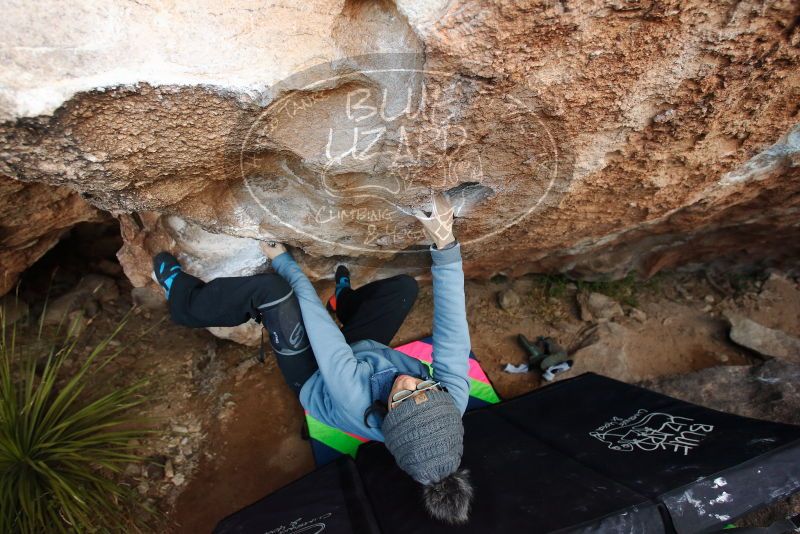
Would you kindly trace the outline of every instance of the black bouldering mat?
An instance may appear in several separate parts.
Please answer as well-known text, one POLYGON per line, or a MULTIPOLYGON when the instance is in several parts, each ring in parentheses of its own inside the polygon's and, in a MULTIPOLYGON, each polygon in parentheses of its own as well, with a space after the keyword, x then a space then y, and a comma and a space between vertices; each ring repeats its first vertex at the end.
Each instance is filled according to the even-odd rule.
POLYGON ((800 427, 757 420, 711 410, 647 390, 593 374, 586 374, 575 379, 558 383, 497 406, 496 413, 525 431, 586 466, 666 507, 678 532, 694 532, 719 525, 740 516, 755 507, 795 492, 800 486, 800 427))
POLYGON ((429 518, 423 511, 420 488, 396 466, 382 443, 362 445, 355 462, 347 458, 320 469, 220 522, 215 532, 314 533, 513 532, 700 532, 716 530, 745 513, 800 490, 800 427, 755 420, 710 410, 600 376, 587 374, 539 389, 519 398, 465 414, 464 466, 470 469, 477 492, 469 525, 451 528, 429 518))
POLYGON ((353 533, 376 534, 380 533, 371 510, 367 504, 360 478, 350 457, 342 456, 336 460, 275 492, 225 519, 217 525, 214 532, 230 534, 235 533, 307 533, 353 533))
POLYGON ((568 528, 574 531, 596 531, 602 526, 602 530, 622 532, 663 532, 657 506, 645 497, 571 459, 539 440, 523 432, 491 411, 481 410, 465 419, 465 449, 461 465, 469 469, 476 492, 469 527, 449 527, 431 519, 421 505, 419 485, 397 467, 384 445, 375 444, 362 447, 356 462, 382 533, 427 532, 447 533, 466 532, 553 532, 568 528))

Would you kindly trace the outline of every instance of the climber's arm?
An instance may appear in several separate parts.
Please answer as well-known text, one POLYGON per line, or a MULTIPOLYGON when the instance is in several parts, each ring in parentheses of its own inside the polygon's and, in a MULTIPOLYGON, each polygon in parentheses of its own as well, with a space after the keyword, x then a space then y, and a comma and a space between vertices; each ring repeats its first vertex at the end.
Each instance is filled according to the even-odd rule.
POLYGON ((460 250, 460 244, 454 242, 440 250, 431 246, 434 309, 433 330, 433 377, 444 385, 452 396, 456 405, 462 413, 466 410, 469 393, 468 371, 469 367, 470 340, 466 315, 464 280, 460 250))
POLYGON ((466 409, 469 395, 469 383, 468 379, 470 344, 465 304, 464 283, 460 245, 456 241, 453 231, 454 210, 447 196, 438 192, 431 197, 430 214, 415 209, 414 214, 434 244, 431 248, 434 307, 433 336, 433 377, 444 385, 451 394, 456 405, 463 414, 466 409))
POLYGON ((305 327, 322 376, 331 395, 341 403, 348 403, 354 391, 353 384, 360 383, 357 376, 362 368, 354 356, 342 333, 323 306, 313 286, 288 252, 283 252, 272 259, 272 264, 275 269, 292 287, 298 299, 305 327))

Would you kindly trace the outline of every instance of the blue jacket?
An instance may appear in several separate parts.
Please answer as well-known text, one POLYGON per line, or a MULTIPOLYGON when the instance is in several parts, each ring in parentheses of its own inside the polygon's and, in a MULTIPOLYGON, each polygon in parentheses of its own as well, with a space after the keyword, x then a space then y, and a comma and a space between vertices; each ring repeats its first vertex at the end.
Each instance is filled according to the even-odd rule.
MULTIPOLYGON (((274 268, 293 288, 299 302, 303 319, 319 368, 301 388, 300 401, 313 417, 333 427, 371 439, 383 441, 380 416, 370 416, 368 428, 364 421, 365 412, 376 400, 387 401, 395 376, 399 373, 423 377, 429 377, 427 368, 417 360, 374 341, 364 340, 348 345, 343 335, 322 304, 313 287, 298 265, 287 252, 272 260, 274 268)), ((447 388, 462 415, 466 408, 469 392, 468 376, 470 344, 465 305, 464 284, 460 245, 438 251, 431 247, 434 308, 433 331, 433 376, 447 388)))

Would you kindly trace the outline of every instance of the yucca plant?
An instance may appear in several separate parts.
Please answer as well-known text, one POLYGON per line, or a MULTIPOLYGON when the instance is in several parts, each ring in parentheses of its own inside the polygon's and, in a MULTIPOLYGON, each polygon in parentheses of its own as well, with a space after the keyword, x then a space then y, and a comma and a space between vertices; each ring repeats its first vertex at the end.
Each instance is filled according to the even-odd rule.
POLYGON ((45 532, 104 532, 138 529, 131 522, 131 510, 139 506, 131 489, 113 480, 113 473, 118 473, 127 463, 139 461, 132 451, 131 440, 143 438, 147 432, 132 410, 143 402, 141 382, 103 394, 92 394, 92 376, 117 355, 103 355, 109 342, 124 325, 124 320, 111 336, 98 344, 70 376, 66 376, 65 362, 74 357, 78 338, 69 338, 63 346, 49 350, 46 354, 25 354, 18 350, 15 327, 9 333, 3 324, 0 329, 0 532, 40 533, 45 532))

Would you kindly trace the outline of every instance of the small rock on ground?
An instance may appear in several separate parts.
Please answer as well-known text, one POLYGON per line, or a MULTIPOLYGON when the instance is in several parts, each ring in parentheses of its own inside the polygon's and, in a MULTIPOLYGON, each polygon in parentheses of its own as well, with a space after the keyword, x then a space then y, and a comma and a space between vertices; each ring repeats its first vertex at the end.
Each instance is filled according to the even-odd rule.
POLYGON ((174 466, 172 460, 167 460, 164 467, 164 477, 167 479, 172 479, 175 475, 174 466))
POLYGON ((516 309, 520 306, 521 300, 518 294, 512 290, 510 289, 498 293, 498 304, 501 309, 508 311, 516 309))
POLYGON ((731 324, 730 338, 736 343, 766 356, 782 359, 796 363, 800 363, 800 339, 791 336, 780 330, 769 328, 740 315, 729 312, 726 316, 731 324))
POLYGON ((146 465, 144 472, 149 479, 158 480, 165 478, 165 465, 168 460, 164 455, 157 455, 156 456, 152 456, 146 460, 146 465))
POLYGON ((145 310, 158 310, 166 308, 166 300, 163 292, 147 287, 136 287, 131 290, 132 301, 135 305, 145 310))
POLYGON ((580 307, 581 319, 588 322, 604 322, 623 315, 623 311, 620 305, 613 299, 603 294, 595 292, 589 293, 579 293, 577 299, 580 307))
POLYGON ((628 313, 629 317, 643 324, 647 319, 647 314, 643 311, 637 308, 631 308, 628 313))
POLYGON ((76 286, 67 293, 49 303, 43 319, 44 325, 56 325, 62 323, 67 315, 77 310, 87 311, 88 315, 94 315, 98 310, 99 303, 105 303, 115 300, 119 297, 119 290, 114 279, 106 276, 94 274, 88 274, 82 278, 76 286))

